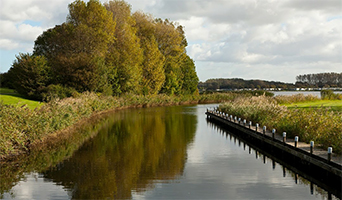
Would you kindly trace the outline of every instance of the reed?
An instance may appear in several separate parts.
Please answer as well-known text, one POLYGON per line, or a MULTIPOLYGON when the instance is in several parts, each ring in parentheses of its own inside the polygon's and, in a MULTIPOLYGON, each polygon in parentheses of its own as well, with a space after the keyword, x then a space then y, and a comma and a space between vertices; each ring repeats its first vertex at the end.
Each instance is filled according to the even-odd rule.
MULTIPOLYGON (((325 149, 329 146, 333 147, 335 153, 342 153, 342 112, 335 112, 327 108, 296 109, 289 109, 285 106, 278 105, 278 99, 262 96, 258 97, 246 98, 239 98, 219 106, 219 110, 254 122, 264 125, 268 127, 277 129, 278 134, 279 133, 286 131, 289 137, 299 136, 302 141, 309 142, 312 140, 317 144, 321 144, 325 149)), ((295 96, 294 99, 298 99, 298 96, 295 96)), ((294 102, 296 100, 290 100, 294 102)))
POLYGON ((126 94, 120 97, 105 96, 88 92, 86 92, 74 98, 54 99, 47 103, 42 104, 41 106, 34 109, 30 109, 24 105, 14 104, 10 105, 0 102, 0 160, 11 155, 17 155, 29 150, 31 145, 39 143, 56 132, 67 128, 76 124, 81 120, 88 118, 97 113, 109 110, 131 107, 145 107, 158 106, 188 104, 206 103, 232 101, 240 96, 251 97, 260 93, 249 93, 239 94, 239 92, 217 93, 202 95, 174 96, 162 95, 150 95, 146 96, 130 94, 126 94))

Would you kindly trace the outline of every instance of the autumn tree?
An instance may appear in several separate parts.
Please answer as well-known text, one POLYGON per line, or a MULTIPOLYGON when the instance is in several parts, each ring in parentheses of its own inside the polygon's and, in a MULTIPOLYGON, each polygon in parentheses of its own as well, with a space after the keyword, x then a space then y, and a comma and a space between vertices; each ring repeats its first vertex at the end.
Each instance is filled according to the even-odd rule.
POLYGON ((185 48, 187 45, 185 38, 182 31, 182 27, 174 23, 167 20, 155 19, 156 24, 155 37, 158 44, 158 47, 161 53, 164 55, 165 59, 164 67, 165 79, 161 92, 168 94, 180 94, 182 85, 181 80, 182 82, 181 75, 181 65, 184 61, 186 57, 186 50, 185 48))
POLYGON ((164 66, 165 59, 163 55, 159 50, 157 42, 154 35, 155 31, 155 25, 153 17, 150 15, 145 14, 141 12, 136 12, 132 15, 135 18, 137 30, 137 34, 140 39, 140 45, 143 51, 142 76, 142 84, 143 94, 157 94, 160 90, 165 81, 164 66))
POLYGON ((108 67, 111 71, 115 72, 113 79, 116 79, 118 85, 114 85, 114 92, 117 94, 128 92, 141 93, 141 88, 140 84, 142 77, 142 71, 141 67, 143 60, 143 53, 140 47, 140 43, 139 39, 136 34, 135 21, 131 14, 131 6, 124 1, 120 0, 114 0, 104 4, 104 5, 108 11, 112 13, 112 19, 116 24, 115 32, 114 35, 116 39, 109 47, 109 53, 106 58, 106 63, 108 67))

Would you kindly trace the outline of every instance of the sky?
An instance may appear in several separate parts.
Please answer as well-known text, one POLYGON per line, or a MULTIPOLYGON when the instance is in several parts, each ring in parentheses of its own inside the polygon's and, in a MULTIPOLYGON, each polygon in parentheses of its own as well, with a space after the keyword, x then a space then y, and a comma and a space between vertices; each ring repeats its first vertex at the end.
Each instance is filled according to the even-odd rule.
MULTIPOLYGON (((235 78, 268 80, 294 83, 298 75, 315 73, 332 72, 342 73, 342 0, 192 0, 126 0, 132 7, 132 12, 139 10, 151 14, 156 18, 168 19, 176 22, 185 27, 185 32, 188 42, 187 53, 195 62, 197 74, 201 82, 211 78, 235 78)), ((68 6, 73 0, 0 0, 0 72, 7 72, 19 53, 32 53, 35 39, 46 30, 67 21, 68 6)), ((108 0, 100 0, 104 3, 108 0)))

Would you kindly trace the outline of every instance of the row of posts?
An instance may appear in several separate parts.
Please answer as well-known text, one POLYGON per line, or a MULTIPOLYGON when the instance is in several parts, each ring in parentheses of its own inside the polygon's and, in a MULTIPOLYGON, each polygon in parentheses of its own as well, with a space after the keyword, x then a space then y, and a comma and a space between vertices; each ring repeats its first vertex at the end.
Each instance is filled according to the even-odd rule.
MULTIPOLYGON (((219 111, 216 109, 214 109, 213 113, 215 113, 227 120, 232 121, 239 124, 241 123, 241 118, 237 118, 237 116, 233 117, 231 114, 229 117, 229 115, 219 111)), ((331 161, 332 153, 332 147, 328 147, 328 161, 331 161)), ((310 154, 313 154, 314 146, 314 141, 311 141, 310 144, 310 154)), ((296 148, 298 147, 299 137, 297 136, 295 136, 294 140, 295 144, 294 142, 296 148)), ((283 132, 283 143, 286 144, 286 132, 283 132)), ((275 129, 272 129, 272 138, 274 141, 276 131, 275 129)), ((263 134, 265 137, 266 131, 266 126, 263 126, 263 134)), ((258 132, 259 125, 257 122, 255 128, 256 126, 255 132, 258 132)), ((248 125, 249 129, 251 129, 252 123, 252 121, 249 121, 248 125)), ((243 121, 243 125, 246 126, 247 124, 247 122, 245 118, 243 121)), ((207 111, 208 112, 209 112, 208 108, 207 111)))

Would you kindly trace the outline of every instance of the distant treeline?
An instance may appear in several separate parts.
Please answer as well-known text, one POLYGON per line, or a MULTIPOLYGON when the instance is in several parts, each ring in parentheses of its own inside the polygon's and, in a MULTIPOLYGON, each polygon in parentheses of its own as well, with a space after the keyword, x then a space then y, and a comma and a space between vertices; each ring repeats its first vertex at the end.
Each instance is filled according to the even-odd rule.
POLYGON ((25 53, 19 54, 8 72, 1 74, 1 86, 12 87, 22 94, 34 99, 40 100, 47 96, 57 94, 60 98, 74 94, 86 91, 118 96, 126 93, 135 94, 152 95, 157 94, 180 95, 197 93, 198 78, 195 69, 194 61, 188 56, 186 50, 187 42, 183 26, 168 20, 157 19, 141 11, 131 13, 131 5, 122 0, 111 0, 103 4, 98 0, 90 0, 86 2, 77 0, 69 5, 69 13, 65 22, 43 32, 35 41, 33 54, 25 53))
POLYGON ((320 73, 316 74, 310 74, 300 75, 296 77, 296 85, 311 86, 322 88, 323 87, 342 87, 342 73, 320 73))
POLYGON ((222 90, 245 89, 254 89, 277 88, 281 88, 282 90, 298 88, 333 88, 335 87, 342 88, 342 73, 321 73, 317 74, 310 74, 300 75, 296 77, 296 84, 291 83, 287 83, 275 81, 257 80, 246 80, 239 78, 226 79, 222 78, 216 79, 209 79, 204 82, 199 82, 198 88, 201 90, 222 90))
POLYGON ((229 90, 236 89, 254 89, 273 88, 279 88, 286 89, 295 88, 295 85, 290 83, 277 82, 273 81, 257 80, 246 80, 238 78, 233 78, 235 79, 208 79, 207 81, 199 83, 199 89, 210 90, 225 89, 229 90))

